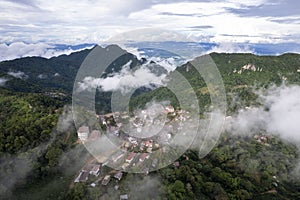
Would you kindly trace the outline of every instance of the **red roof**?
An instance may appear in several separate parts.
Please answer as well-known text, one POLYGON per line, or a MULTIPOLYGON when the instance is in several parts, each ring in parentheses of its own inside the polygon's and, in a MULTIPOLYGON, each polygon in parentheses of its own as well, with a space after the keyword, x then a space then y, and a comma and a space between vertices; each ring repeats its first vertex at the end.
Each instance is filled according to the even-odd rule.
POLYGON ((126 159, 127 160, 132 160, 132 159, 136 154, 137 153, 131 152, 126 159))
POLYGON ((81 133, 88 133, 89 131, 89 127, 85 126, 81 126, 80 128, 79 126, 78 132, 81 133))
POLYGON ((97 137, 100 137, 101 134, 100 131, 96 130, 93 130, 90 135, 89 138, 89 139, 93 139, 92 140, 99 138, 97 137))
POLYGON ((147 153, 143 153, 140 157, 141 160, 145 160, 149 155, 147 153))

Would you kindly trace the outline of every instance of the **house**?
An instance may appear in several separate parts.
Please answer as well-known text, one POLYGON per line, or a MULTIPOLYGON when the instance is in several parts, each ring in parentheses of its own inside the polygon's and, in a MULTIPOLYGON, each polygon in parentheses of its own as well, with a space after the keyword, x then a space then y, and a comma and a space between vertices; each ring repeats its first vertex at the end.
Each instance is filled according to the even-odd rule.
POLYGON ((150 148, 147 148, 147 151, 146 149, 147 153, 152 153, 152 147, 148 147, 150 148))
POLYGON ((144 142, 141 142, 140 145, 140 151, 143 151, 145 146, 144 142))
POLYGON ((86 182, 88 180, 89 172, 85 171, 81 171, 78 177, 76 178, 74 182, 76 183, 81 182, 86 182))
POLYGON ((165 109, 165 113, 173 113, 175 110, 173 106, 167 106, 165 109))
POLYGON ((125 163, 120 167, 124 170, 130 165, 129 163, 125 163))
POLYGON ((104 117, 101 117, 101 121, 103 125, 107 125, 106 120, 104 117))
POLYGON ((92 141, 98 139, 99 138, 101 134, 100 131, 96 130, 93 130, 88 138, 88 139, 92 141))
POLYGON ((111 176, 110 175, 106 175, 102 181, 102 185, 107 185, 110 181, 111 176))
POLYGON ((117 123, 118 124, 116 124, 118 128, 119 126, 119 129, 122 125, 122 123, 117 123))
POLYGON ((83 171, 81 176, 79 180, 81 182, 86 182, 88 180, 89 172, 83 171))
POLYGON ((132 152, 127 156, 126 161, 127 163, 131 163, 134 158, 136 154, 137 153, 132 152))
POLYGON ((179 161, 177 161, 172 164, 174 165, 177 169, 180 165, 179 161))
POLYGON ((118 179, 120 181, 122 179, 123 173, 120 171, 118 172, 114 175, 114 178, 118 179))
POLYGON ((77 132, 78 136, 78 137, 80 140, 84 142, 85 141, 88 139, 89 131, 89 127, 85 126, 81 126, 81 128, 80 126, 77 132))
POLYGON ((129 142, 125 142, 124 145, 124 146, 126 149, 130 147, 131 146, 129 142))
POLYGON ((146 177, 149 173, 149 168, 144 168, 143 171, 143 172, 146 177))
POLYGON ((144 153, 142 154, 141 155, 139 161, 142 162, 144 162, 144 160, 149 158, 149 154, 145 153, 144 153))
POLYGON ((120 200, 128 200, 129 198, 127 194, 123 194, 125 195, 120 195, 120 200))
POLYGON ((138 144, 137 140, 135 139, 137 138, 129 137, 128 139, 130 143, 134 144, 138 144))
POLYGON ((96 185, 97 184, 93 183, 89 185, 92 187, 95 187, 96 185))
POLYGON ((154 167, 156 167, 158 163, 158 159, 156 157, 154 160, 153 158, 152 167, 156 168, 154 167))
POLYGON ((120 117, 123 119, 127 119, 131 117, 127 114, 124 114, 120 117))
POLYGON ((89 164, 87 168, 87 171, 89 171, 89 174, 96 176, 98 176, 100 172, 101 166, 100 164, 89 164))
POLYGON ((146 147, 152 147, 152 142, 148 140, 149 141, 145 141, 144 143, 146 147))
POLYGON ((80 173, 74 181, 76 183, 78 183, 81 176, 83 172, 80 172, 80 173))

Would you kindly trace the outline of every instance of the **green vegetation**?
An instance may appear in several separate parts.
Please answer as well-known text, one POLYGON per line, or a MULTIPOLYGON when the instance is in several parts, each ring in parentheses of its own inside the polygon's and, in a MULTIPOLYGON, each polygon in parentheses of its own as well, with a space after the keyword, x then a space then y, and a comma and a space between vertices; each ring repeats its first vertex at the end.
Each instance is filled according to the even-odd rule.
MULTIPOLYGON (((74 142, 77 138, 74 125, 62 132, 56 128, 59 117, 64 109, 65 100, 58 99, 47 96, 45 94, 31 93, 16 93, 5 90, 1 90, 0 99, 0 154, 1 172, 0 177, 2 181, 0 185, 0 197, 3 199, 12 194, 9 199, 13 198, 18 199, 44 199, 47 195, 53 199, 60 199, 56 197, 63 197, 67 191, 69 185, 78 169, 78 167, 71 169, 66 174, 62 169, 72 163, 76 162, 76 158, 69 159, 63 166, 59 166, 60 160, 63 153, 71 150, 74 146, 74 142), (46 188, 41 190, 42 186, 46 188), (11 185, 12 183, 17 185, 11 185)), ((81 151, 85 150, 84 147, 81 151)))
MULTIPOLYGON (((241 54, 211 53, 211 57, 219 70, 223 80, 226 92, 228 105, 228 112, 233 112, 244 106, 248 106, 251 104, 256 104, 255 100, 258 97, 253 93, 253 89, 262 87, 265 88, 273 84, 280 85, 284 81, 289 84, 300 84, 300 73, 296 71, 300 68, 300 54, 286 54, 279 56, 258 56, 251 54, 241 54), (240 73, 237 72, 242 69, 242 67, 249 64, 254 66, 256 70, 244 70, 240 73)), ((204 80, 196 69, 189 63, 188 63, 177 68, 177 71, 187 79, 193 88, 199 100, 200 111, 204 112, 210 104, 210 95, 204 80)), ((154 91, 142 94, 132 100, 131 105, 133 108, 133 105, 143 106, 152 99, 160 100, 165 99, 169 99, 172 105, 177 106, 176 97, 166 88, 159 88, 154 91)), ((191 88, 187 88, 181 92, 184 94, 189 94, 191 88)), ((170 76, 172 79, 172 74, 170 76)))
POLYGON ((188 152, 178 160, 180 163, 180 167, 170 167, 159 170, 160 173, 168 190, 166 195, 171 199, 264 199, 270 197, 274 199, 296 199, 300 197, 300 193, 297 187, 300 182, 294 183, 293 170, 297 164, 298 152, 296 146, 288 143, 284 143, 277 138, 273 137, 269 142, 270 146, 259 143, 252 138, 237 136, 228 133, 223 136, 216 147, 203 159, 199 159, 197 152, 192 150, 188 152))
POLYGON ((52 129, 56 126, 59 114, 61 113, 61 108, 64 103, 43 95, 37 94, 14 94, 7 92, 3 92, 0 96, 0 121, 2 122, 0 125, 0 153, 8 153, 13 154, 26 151, 39 145, 40 143, 49 141, 51 135, 52 129))
MULTIPOLYGON (((99 186, 92 188, 86 184, 75 184, 74 188, 69 191, 69 186, 75 175, 86 160, 88 155, 83 146, 76 144, 76 131, 73 123, 64 131, 57 130, 56 125, 65 105, 70 102, 70 95, 76 73, 82 61, 89 52, 89 50, 49 59, 37 58, 25 58, 0 63, 0 77, 10 78, 6 85, 0 89, 0 178, 8 182, 12 175, 20 176, 13 186, 0 185, 0 198, 4 199, 11 194, 10 199, 95 199, 100 196, 105 197, 112 195, 128 193, 131 199, 135 199, 136 189, 131 184, 143 185, 144 175, 125 174, 122 180, 117 184, 121 187, 116 193, 113 182, 100 190, 99 186), (28 75, 27 79, 14 78, 6 74, 10 70, 21 71, 28 75), (26 165, 30 170, 26 173, 20 175, 17 169, 25 170, 26 165), (65 152, 79 151, 71 156, 65 156, 65 152), (37 78, 41 74, 45 74, 49 78, 43 79, 37 78), (60 76, 52 77, 58 72, 60 76)), ((300 199, 300 194, 299 190, 300 182, 293 174, 299 158, 298 149, 293 145, 274 137, 270 138, 267 145, 261 144, 251 137, 241 136, 235 136, 230 133, 224 133, 218 144, 206 157, 199 159, 197 151, 190 150, 178 159, 180 166, 176 167, 172 165, 149 174, 149 179, 159 177, 159 187, 152 188, 158 193, 155 199, 300 199)), ((258 97, 252 91, 256 88, 267 87, 272 84, 280 85, 284 80, 289 84, 300 84, 300 73, 296 71, 300 68, 300 54, 286 54, 279 56, 257 56, 249 54, 221 54, 213 53, 211 56, 219 69, 225 85, 228 104, 228 112, 232 113, 242 107, 259 104, 254 100, 258 97), (248 65, 255 66, 256 70, 243 70, 239 73, 243 66, 248 65)), ((198 96, 200 105, 200 115, 207 111, 210 101, 208 89, 203 79, 199 77, 192 65, 186 64, 176 70, 187 78, 198 96)), ((166 88, 160 88, 154 91, 146 92, 139 92, 131 99, 130 108, 144 105, 152 99, 158 100, 169 100, 174 107, 178 107, 178 102, 175 96, 166 88)), ((110 93, 97 92, 96 99, 103 100, 95 102, 98 113, 110 112, 110 93)), ((116 62, 125 64, 132 57, 126 55, 116 62)), ((192 90, 187 88, 181 91, 187 95, 192 90)), ((143 198, 147 200, 145 189, 143 198)))

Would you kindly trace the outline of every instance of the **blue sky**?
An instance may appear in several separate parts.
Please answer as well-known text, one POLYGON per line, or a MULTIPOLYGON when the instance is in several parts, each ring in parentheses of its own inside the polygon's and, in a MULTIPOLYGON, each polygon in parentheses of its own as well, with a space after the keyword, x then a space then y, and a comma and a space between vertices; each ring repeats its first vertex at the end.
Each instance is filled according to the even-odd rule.
MULTIPOLYGON (((119 34, 140 28, 162 28, 178 32, 198 42, 233 43, 300 43, 300 0, 247 0, 243 1, 237 0, 229 0, 225 1, 215 0, 112 0, 84 0, 80 1, 62 0, 53 0, 49 1, 39 0, 0 0, 0 44, 9 44, 18 42, 33 43, 62 44, 101 43, 119 34)), ((167 40, 168 34, 161 37, 156 37, 156 40, 167 40)))

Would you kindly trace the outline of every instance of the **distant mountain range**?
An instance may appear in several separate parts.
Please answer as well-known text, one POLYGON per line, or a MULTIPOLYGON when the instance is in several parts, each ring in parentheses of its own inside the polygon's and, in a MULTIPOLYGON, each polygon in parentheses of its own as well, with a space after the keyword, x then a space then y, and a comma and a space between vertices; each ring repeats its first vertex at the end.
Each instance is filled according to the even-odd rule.
MULTIPOLYGON (((166 51, 177 56, 192 58, 197 56, 214 52, 221 53, 252 53, 258 55, 280 55, 286 53, 300 53, 300 45, 296 43, 232 43, 226 42, 222 43, 208 42, 171 42, 139 42, 125 43, 125 47, 136 49, 135 53, 138 53, 146 57, 156 56, 152 53, 152 49, 161 50, 158 55, 161 57, 171 56, 161 52, 166 51)), ((11 60, 18 58, 32 56, 36 56, 48 58, 65 54, 69 55, 70 53, 86 49, 90 49, 97 44, 91 43, 86 43, 74 45, 58 44, 36 43, 32 44, 21 42, 14 42, 16 43, 0 44, 0 61, 11 60)), ((105 45, 107 44, 101 44, 101 46, 105 45)))
MULTIPOLYGON (((14 91, 25 92, 41 92, 58 91, 70 93, 72 90, 76 74, 81 64, 85 58, 91 51, 90 49, 79 51, 66 55, 62 55, 57 57, 53 57, 49 59, 38 57, 29 57, 17 59, 10 61, 6 61, 0 62, 0 79, 3 80, 1 86, 4 88, 14 91)), ((232 68, 239 68, 249 63, 257 64, 259 66, 265 66, 264 70, 276 67, 276 73, 286 74, 280 60, 286 61, 287 56, 289 58, 288 63, 292 63, 287 67, 294 68, 295 73, 299 67, 298 64, 299 55, 295 54, 287 54, 276 58, 267 56, 265 57, 248 54, 232 54, 231 56, 228 54, 214 54, 210 54, 221 71, 228 71, 225 73, 231 73, 234 69, 232 68), (233 57, 229 61, 225 61, 228 57, 233 57), (224 70, 226 65, 230 70, 231 71, 224 70), (268 62, 270 66, 266 66, 268 62)), ((107 74, 120 71, 122 66, 129 62, 131 60, 132 62, 130 67, 132 68, 137 65, 140 65, 148 61, 145 59, 138 60, 136 56, 130 53, 127 53, 119 58, 107 68, 107 74)), ((143 58, 151 59, 152 57, 156 57, 169 58, 167 57, 180 58, 177 54, 163 49, 157 49, 155 48, 157 44, 151 43, 149 48, 143 48, 146 44, 140 44, 143 58)), ((172 43, 165 43, 166 49, 172 48, 172 43)), ((182 43, 178 43, 181 45, 180 49, 187 45, 192 46, 192 44, 182 43)), ((203 45, 207 49, 213 46, 209 44, 203 45)), ((104 51, 109 47, 104 48, 97 46, 104 51)), ((114 45, 117 49, 122 50, 119 46, 114 45)), ((66 48, 63 45, 58 48, 66 48)))
POLYGON ((184 54, 188 53, 193 56, 197 55, 196 56, 213 52, 222 53, 252 53, 258 55, 280 55, 286 53, 300 53, 300 45, 295 43, 252 43, 220 43, 202 42, 198 43, 194 42, 145 42, 143 43, 137 43, 129 44, 129 46, 137 47, 141 51, 147 54, 151 48, 162 49, 169 50, 167 51, 175 52, 180 55, 180 52, 184 54), (144 49, 149 49, 145 52, 144 49))
MULTIPOLYGON (((48 59, 39 57, 29 57, 0 62, 0 88, 6 90, 17 92, 52 93, 54 92, 62 93, 70 97, 74 84, 75 79, 77 72, 85 58, 93 50, 87 49, 81 51, 48 59)), ((279 84, 283 81, 288 81, 291 83, 298 83, 300 79, 300 67, 299 63, 300 59, 300 54, 286 54, 279 56, 259 56, 248 53, 233 54, 223 53, 210 53, 211 56, 219 70, 223 79, 226 88, 231 88, 235 86, 260 84, 261 85, 267 85, 271 83, 275 83, 279 84), (244 70, 243 67, 249 65, 254 66, 257 70, 244 70)), ((163 58, 178 57, 175 53, 160 49, 157 52, 154 45, 150 48, 143 48, 145 58, 139 59, 134 55, 125 51, 116 45, 104 47, 96 46, 100 52, 111 54, 115 51, 126 52, 109 65, 104 73, 100 77, 105 78, 121 71, 123 66, 130 61, 130 70, 140 66, 146 63, 153 63, 147 68, 154 74, 159 75, 168 72, 163 67, 157 64, 153 68, 154 61, 150 61, 152 57, 158 56, 162 55, 163 58), (114 49, 109 51, 107 49, 114 49)), ((186 65, 183 63, 176 69, 190 80, 196 80, 197 73, 187 72, 186 65)), ((104 102, 110 103, 110 91, 100 93, 98 97, 103 100, 98 107, 108 107, 104 102)), ((205 83, 200 81, 196 87, 205 87, 205 83)), ((150 91, 145 88, 136 92, 140 94, 144 91, 150 91)), ((170 46, 165 49, 170 49, 172 44, 165 44, 170 46)), ((188 44, 180 44, 184 46, 188 44)))

